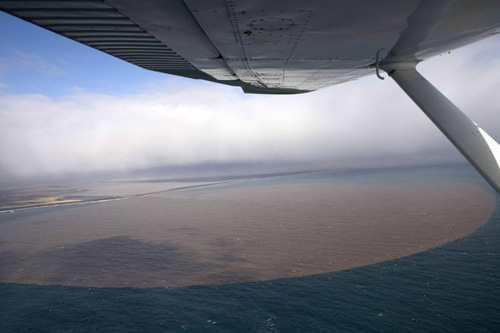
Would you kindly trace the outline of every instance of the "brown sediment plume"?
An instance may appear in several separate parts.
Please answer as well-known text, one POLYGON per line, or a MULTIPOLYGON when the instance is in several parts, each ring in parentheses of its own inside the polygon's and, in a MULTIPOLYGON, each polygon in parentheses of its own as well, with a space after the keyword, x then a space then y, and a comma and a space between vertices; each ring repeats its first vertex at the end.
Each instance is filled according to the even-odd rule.
POLYGON ((162 287, 259 281, 337 271, 397 258, 424 251, 470 234, 485 223, 495 208, 495 197, 476 185, 455 182, 426 182, 422 183, 358 184, 317 184, 262 186, 201 192, 196 195, 185 192, 168 192, 93 205, 78 206, 15 219, 0 224, 0 281, 6 282, 106 287, 162 287))

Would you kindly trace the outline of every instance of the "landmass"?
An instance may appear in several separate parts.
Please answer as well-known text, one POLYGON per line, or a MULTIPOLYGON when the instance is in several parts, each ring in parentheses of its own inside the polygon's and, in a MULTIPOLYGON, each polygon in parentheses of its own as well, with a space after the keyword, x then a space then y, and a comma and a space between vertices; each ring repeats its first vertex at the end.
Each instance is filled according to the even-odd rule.
POLYGON ((91 201, 115 199, 121 198, 118 196, 92 196, 76 195, 84 191, 77 188, 55 187, 36 187, 38 188, 33 188, 18 190, 4 190, 0 191, 0 212, 23 208, 30 208, 75 203, 91 201))

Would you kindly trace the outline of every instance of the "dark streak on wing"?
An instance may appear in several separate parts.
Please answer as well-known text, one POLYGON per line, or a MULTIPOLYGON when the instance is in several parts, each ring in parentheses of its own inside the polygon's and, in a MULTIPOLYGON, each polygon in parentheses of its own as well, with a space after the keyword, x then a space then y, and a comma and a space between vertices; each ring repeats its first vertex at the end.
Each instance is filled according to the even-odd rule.
POLYGON ((374 74, 374 63, 377 52, 384 49, 386 53, 381 62, 418 62, 479 40, 500 32, 500 2, 496 0, 441 0, 385 0, 374 3, 358 0, 330 0, 271 2, 263 0, 178 0, 156 1, 116 0, 50 0, 46 1, 26 0, 0 0, 1 10, 66 37, 146 69, 164 73, 241 87, 246 93, 293 94, 307 92, 374 74))
MULTIPOLYGON (((21 0, 11 1, 1 0, 0 9, 7 13, 88 46, 148 70, 195 79, 199 79, 241 87, 251 92, 264 93, 272 93, 264 89, 259 89, 239 80, 227 81, 218 80, 198 69, 180 55, 111 6, 101 0, 73 1, 27 1, 21 0)), ((280 93, 297 93, 297 91, 289 92, 284 90, 280 93)))
POLYGON ((159 72, 183 76, 196 79, 207 79, 208 75, 199 70, 167 46, 112 7, 100 0, 74 2, 70 1, 0 1, 0 6, 5 12, 66 37, 146 69, 159 72))

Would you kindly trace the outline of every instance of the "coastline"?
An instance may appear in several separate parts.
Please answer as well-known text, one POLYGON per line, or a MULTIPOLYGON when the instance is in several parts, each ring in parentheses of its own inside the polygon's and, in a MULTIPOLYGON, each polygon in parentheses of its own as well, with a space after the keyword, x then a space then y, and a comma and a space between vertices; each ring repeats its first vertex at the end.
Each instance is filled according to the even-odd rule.
POLYGON ((124 197, 115 196, 107 197, 109 196, 95 197, 87 198, 82 196, 81 199, 57 200, 50 201, 49 203, 38 204, 20 205, 2 207, 0 210, 0 213, 15 211, 34 208, 39 208, 52 207, 82 203, 99 202, 107 200, 111 200, 124 199, 124 197))
POLYGON ((162 191, 146 196, 130 197, 125 201, 114 201, 94 207, 76 206, 70 210, 45 212, 43 226, 37 217, 28 217, 17 221, 1 223, 0 231, 4 240, 0 251, 11 251, 0 259, 5 264, 0 280, 7 282, 53 285, 101 287, 176 287, 262 281, 319 274, 349 269, 403 257, 428 250, 469 235, 486 223, 496 207, 494 197, 479 186, 465 183, 429 182, 422 184, 388 185, 332 184, 264 186, 243 189, 235 188, 199 193, 195 196, 185 196, 188 192, 162 191), (9 240, 23 239, 22 245, 9 240), (81 262, 80 267, 74 267, 73 262, 81 262))

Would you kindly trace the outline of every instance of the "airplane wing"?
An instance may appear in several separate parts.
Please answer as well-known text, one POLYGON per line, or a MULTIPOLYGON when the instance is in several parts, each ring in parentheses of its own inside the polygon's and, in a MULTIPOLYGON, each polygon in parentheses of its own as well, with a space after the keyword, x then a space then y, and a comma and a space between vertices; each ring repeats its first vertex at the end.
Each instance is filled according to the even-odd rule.
POLYGON ((191 0, 146 1, 123 0, 47 1, 0 1, 0 9, 22 19, 146 69, 196 79, 202 79, 241 87, 249 93, 301 93, 352 80, 375 73, 374 67, 377 51, 382 50, 381 57, 393 56, 402 59, 413 57, 420 61, 500 32, 500 1, 496 0, 404 0, 380 0, 376 1, 356 0, 267 1, 259 0, 213 0, 209 1, 191 0), (435 23, 429 28, 429 19, 435 23))
POLYGON ((239 87, 248 93, 293 94, 311 91, 371 75, 383 70, 389 74, 500 194, 500 146, 416 71, 416 65, 426 59, 482 39, 500 32, 500 0, 312 0, 308 1, 220 0, 170 0, 166 1, 104 0, 50 0, 46 1, 24 0, 0 0, 1 10, 54 32, 146 69, 196 79, 201 79, 239 87))

